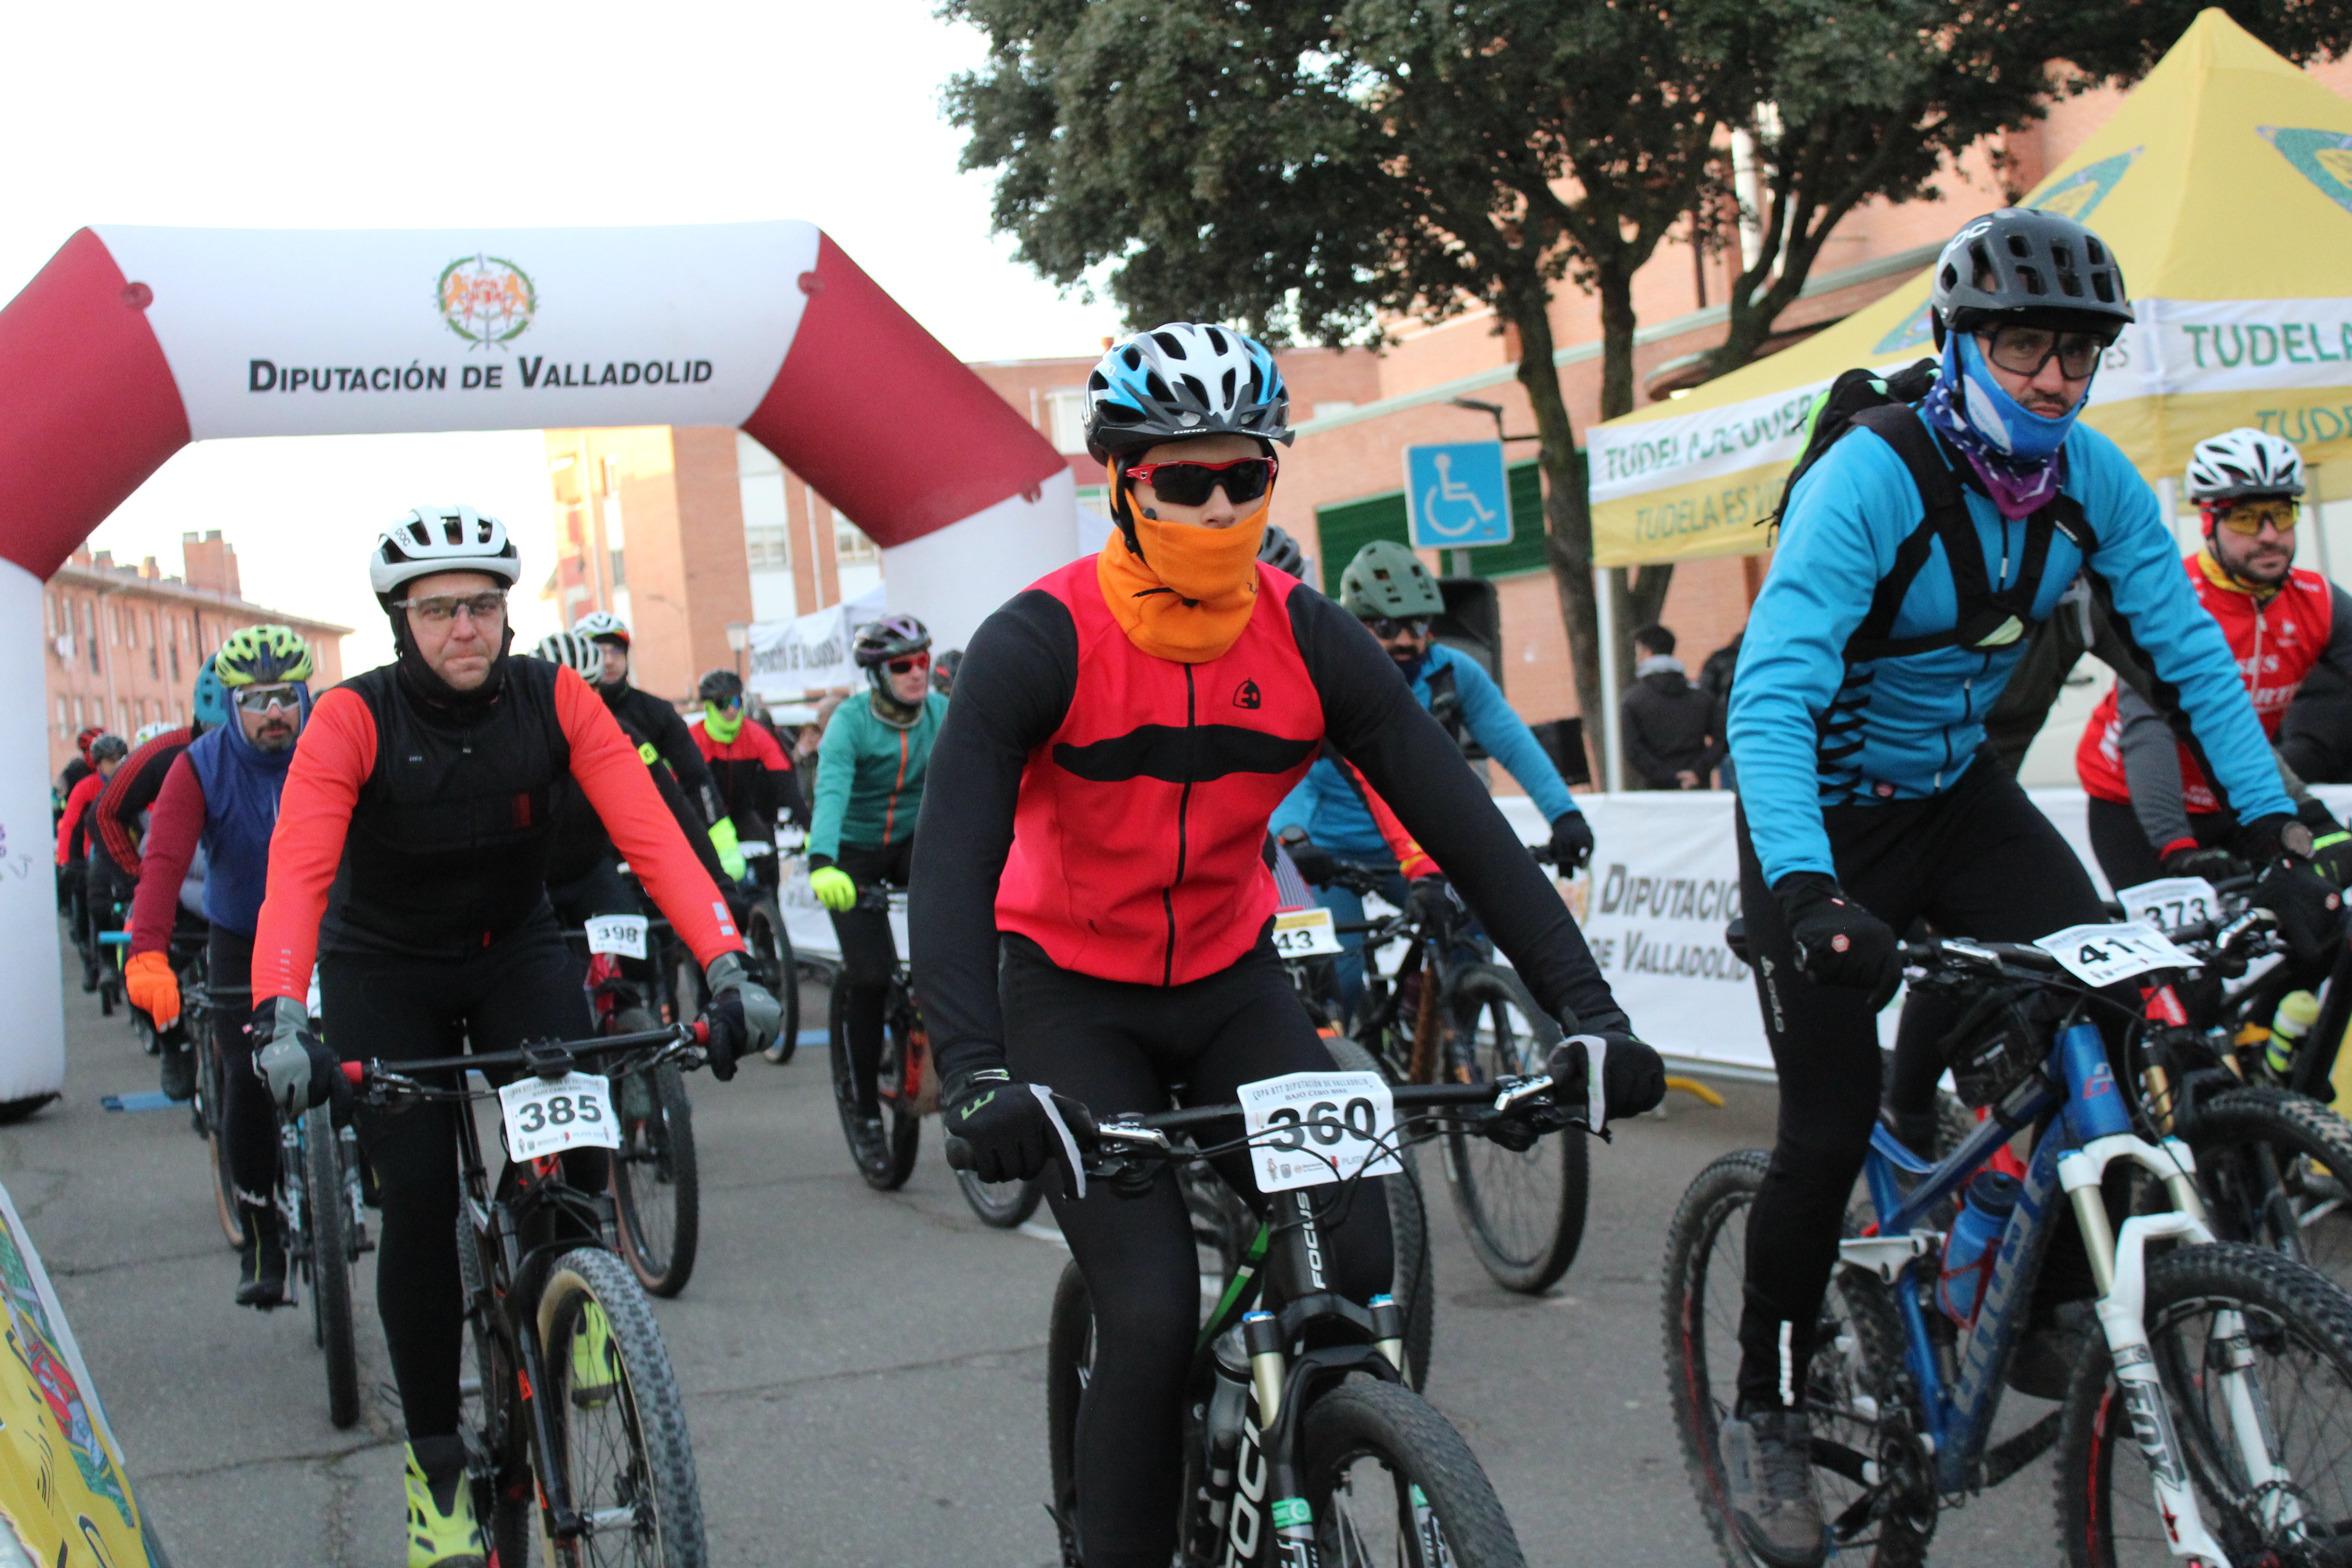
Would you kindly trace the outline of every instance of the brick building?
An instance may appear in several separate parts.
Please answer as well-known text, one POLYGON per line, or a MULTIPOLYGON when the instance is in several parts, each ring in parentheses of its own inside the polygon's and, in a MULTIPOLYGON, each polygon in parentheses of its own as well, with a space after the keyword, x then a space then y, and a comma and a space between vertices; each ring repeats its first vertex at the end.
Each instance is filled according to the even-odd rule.
POLYGON ((233 632, 247 626, 273 623, 290 626, 311 643, 318 669, 310 685, 320 691, 341 679, 341 639, 352 628, 255 605, 242 598, 235 548, 217 530, 183 534, 184 574, 164 577, 151 555, 135 567, 116 564, 108 552, 78 551, 47 582, 45 596, 46 678, 52 775, 74 756, 73 737, 85 726, 99 725, 127 738, 151 721, 184 722, 201 663, 233 632))

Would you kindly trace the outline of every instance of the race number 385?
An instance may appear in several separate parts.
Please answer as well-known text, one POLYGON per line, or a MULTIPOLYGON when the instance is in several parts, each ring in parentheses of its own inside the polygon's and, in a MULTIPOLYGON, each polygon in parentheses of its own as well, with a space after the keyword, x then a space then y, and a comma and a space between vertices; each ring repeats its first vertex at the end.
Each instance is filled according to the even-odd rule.
POLYGON ((1270 1192, 1335 1183, 1359 1174, 1381 1175, 1402 1173, 1402 1165, 1396 1156, 1393 1098, 1388 1083, 1376 1073, 1334 1072, 1294 1074, 1240 1086, 1238 1096, 1252 1144, 1251 1158, 1259 1190, 1270 1192))
POLYGON ((620 1140, 613 1110, 608 1079, 603 1076, 574 1071, 551 1081, 532 1075, 499 1089, 509 1155, 515 1160, 529 1160, 577 1146, 618 1147, 620 1140))

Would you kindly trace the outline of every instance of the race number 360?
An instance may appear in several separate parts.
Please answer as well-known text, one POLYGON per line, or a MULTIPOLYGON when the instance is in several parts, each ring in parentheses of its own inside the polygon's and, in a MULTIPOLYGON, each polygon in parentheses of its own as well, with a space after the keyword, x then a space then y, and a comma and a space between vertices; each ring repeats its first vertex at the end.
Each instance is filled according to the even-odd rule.
POLYGON ((1396 1155, 1393 1098, 1388 1084, 1376 1073, 1298 1073, 1241 1086, 1238 1094, 1250 1140, 1253 1169, 1261 1191, 1269 1192, 1335 1183, 1361 1173, 1374 1175, 1401 1173, 1402 1167, 1396 1155))

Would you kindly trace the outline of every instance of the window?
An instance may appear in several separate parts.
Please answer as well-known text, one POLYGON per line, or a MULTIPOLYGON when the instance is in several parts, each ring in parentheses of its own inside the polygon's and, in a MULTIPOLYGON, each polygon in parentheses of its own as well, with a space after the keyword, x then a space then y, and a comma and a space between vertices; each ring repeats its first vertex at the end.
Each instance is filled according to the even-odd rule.
POLYGON ((81 604, 81 615, 83 629, 83 639, 87 646, 89 666, 93 673, 102 673, 99 640, 96 636, 96 616, 91 602, 85 599, 81 604))
POLYGON ((84 699, 78 696, 73 700, 73 720, 74 727, 77 731, 87 727, 87 711, 84 699))
POLYGON ((122 616, 120 605, 110 605, 107 606, 107 617, 110 644, 120 647, 122 640, 122 616))
POLYGON ((161 671, 156 621, 153 612, 150 611, 146 616, 147 644, 151 678, 161 679, 161 671))
POLYGON ((739 479, 748 569, 753 573, 789 571, 792 564, 784 470, 779 459, 748 434, 737 433, 739 479))
POLYGON ((1085 392, 1082 387, 1055 389, 1047 393, 1045 399, 1049 417, 1050 437, 1058 451, 1066 455, 1083 454, 1087 450, 1083 432, 1085 392))
POLYGON ((879 547, 837 510, 834 513, 836 558, 839 564, 879 564, 879 547))
POLYGON ((60 738, 69 738, 72 732, 68 718, 68 700, 60 694, 56 700, 57 720, 58 731, 60 738))

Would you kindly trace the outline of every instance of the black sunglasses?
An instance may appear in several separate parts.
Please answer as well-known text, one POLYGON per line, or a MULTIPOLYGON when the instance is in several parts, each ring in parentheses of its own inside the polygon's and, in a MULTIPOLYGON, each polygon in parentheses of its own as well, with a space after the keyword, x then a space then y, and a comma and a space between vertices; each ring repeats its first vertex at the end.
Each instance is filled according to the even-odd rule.
POLYGON ((1135 465, 1125 471, 1129 479, 1151 484, 1159 498, 1181 506, 1205 506, 1214 489, 1223 487, 1231 501, 1237 504, 1257 500, 1267 494, 1278 468, 1275 459, 1265 456, 1213 464, 1175 461, 1135 465))
POLYGON ((1426 635, 1431 623, 1429 617, 1393 618, 1390 617, 1363 617, 1363 623, 1380 641, 1390 641, 1408 633, 1417 637, 1426 635))

